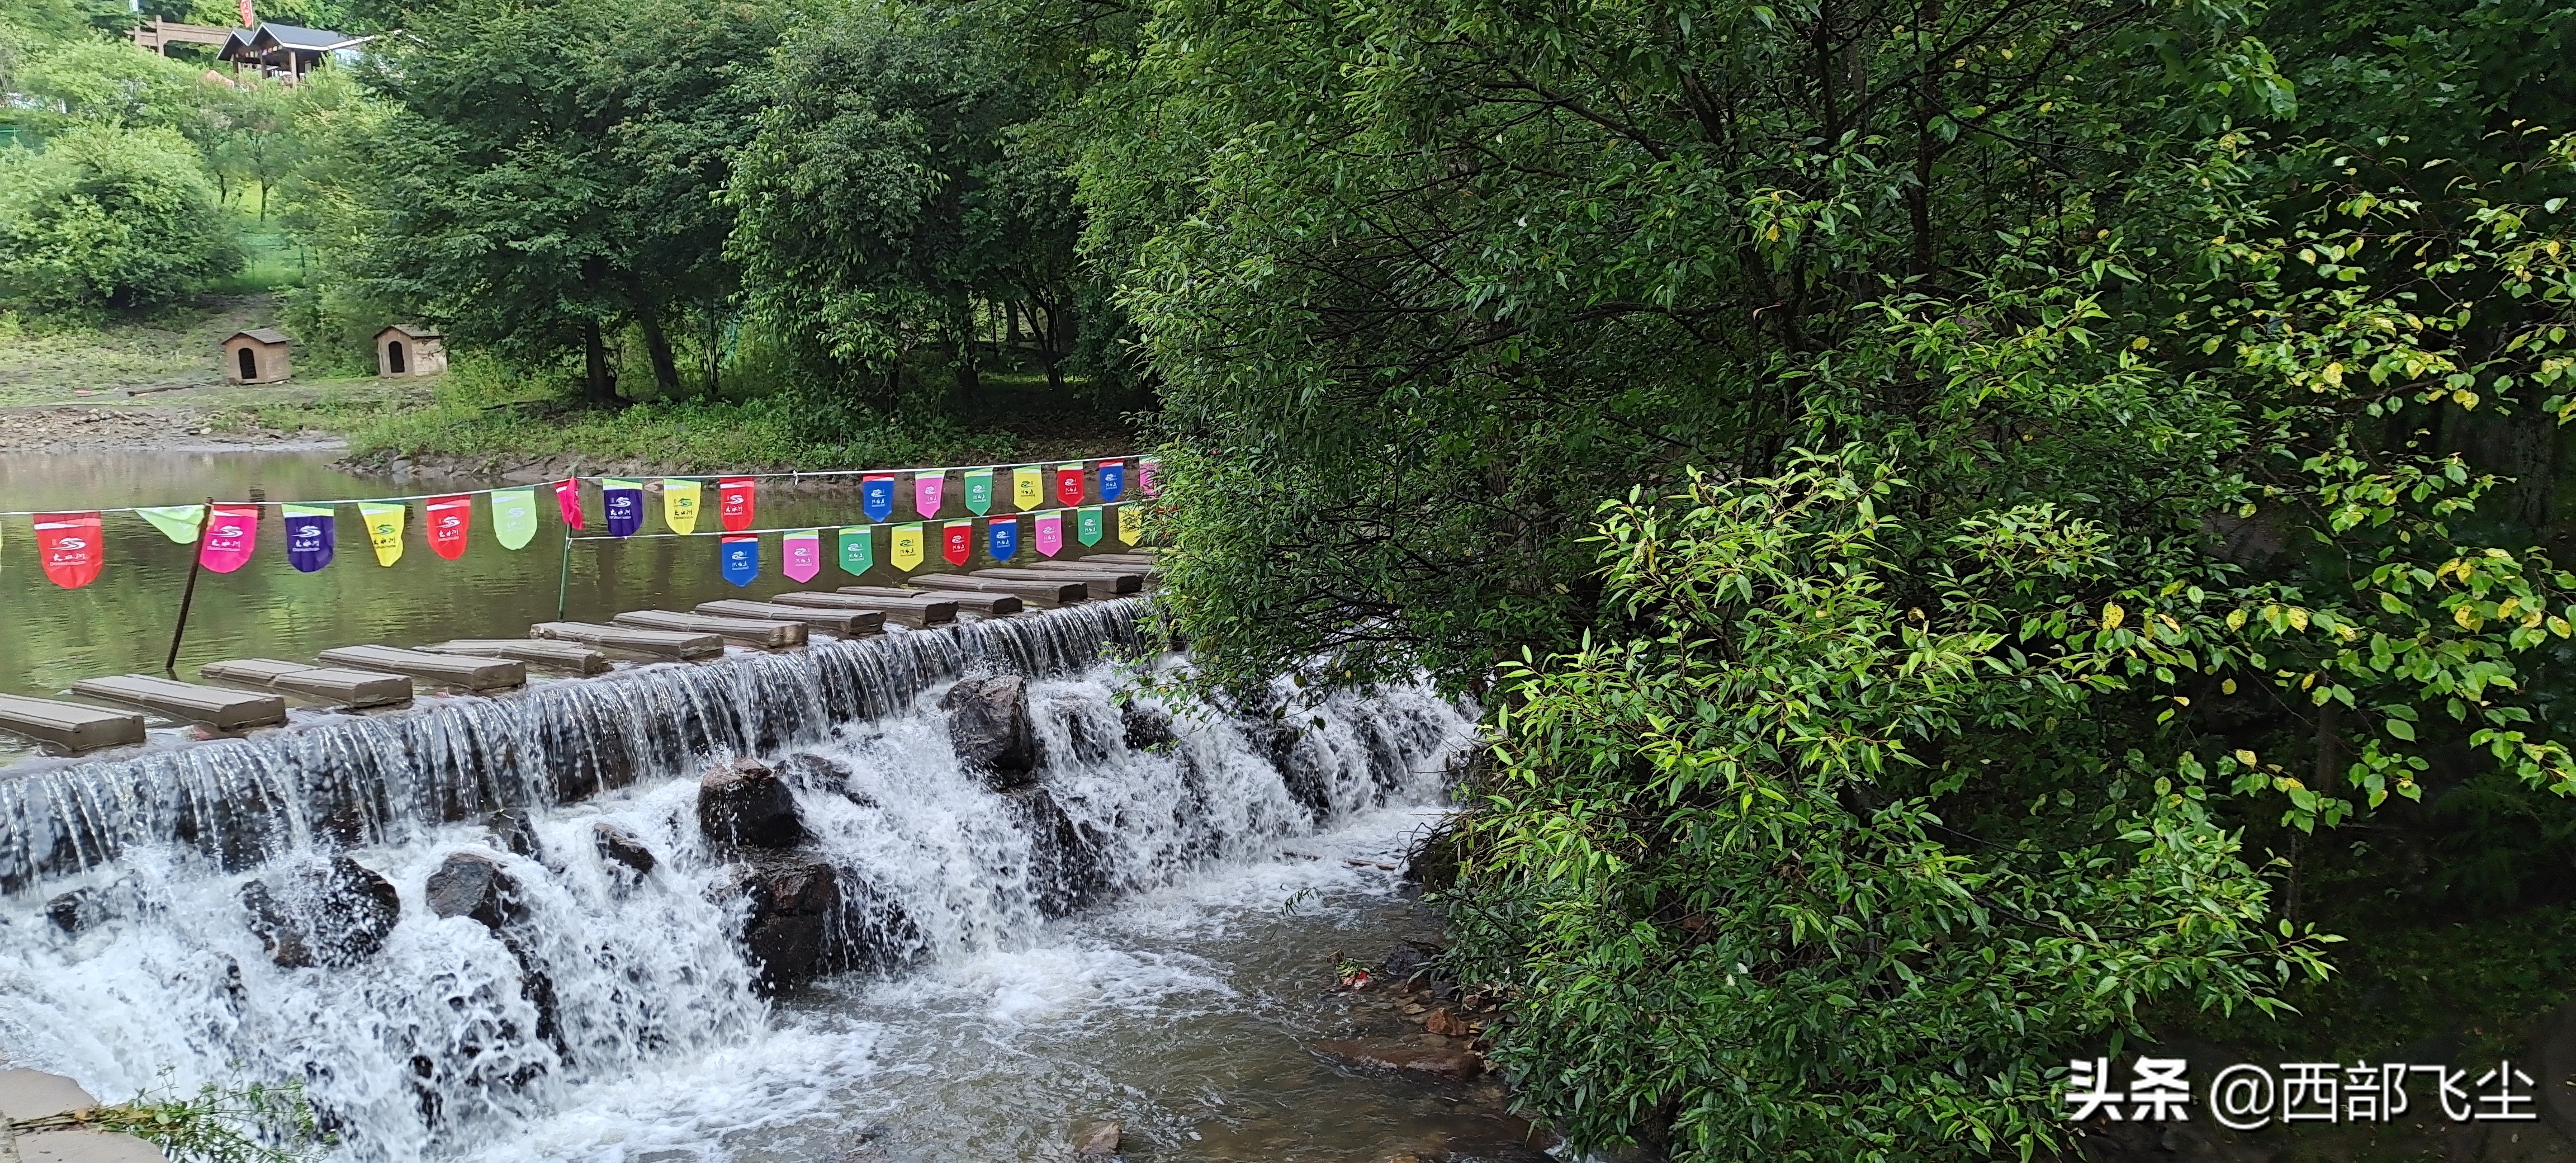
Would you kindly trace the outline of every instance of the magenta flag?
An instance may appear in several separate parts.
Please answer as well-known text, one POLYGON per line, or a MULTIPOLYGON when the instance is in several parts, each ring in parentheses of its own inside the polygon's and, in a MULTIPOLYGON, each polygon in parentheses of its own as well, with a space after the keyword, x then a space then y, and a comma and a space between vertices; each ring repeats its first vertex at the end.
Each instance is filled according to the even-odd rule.
POLYGON ((808 529, 787 532, 783 538, 783 574, 799 584, 809 581, 820 573, 822 568, 822 554, 819 530, 808 529))
POLYGON ((562 518, 570 529, 579 530, 584 529, 584 515, 578 477, 556 483, 554 487, 562 518))
POLYGON ((230 573, 239 569, 249 561, 254 552, 259 519, 259 506, 247 504, 215 505, 204 536, 199 559, 204 567, 218 573, 230 573))
POLYGON ((1057 512, 1049 512, 1038 515, 1035 519, 1035 546, 1041 554, 1051 558, 1057 555, 1063 547, 1062 516, 1057 512))
POLYGON ((914 477, 917 513, 926 518, 936 517, 942 505, 942 497, 945 473, 921 473, 914 477))

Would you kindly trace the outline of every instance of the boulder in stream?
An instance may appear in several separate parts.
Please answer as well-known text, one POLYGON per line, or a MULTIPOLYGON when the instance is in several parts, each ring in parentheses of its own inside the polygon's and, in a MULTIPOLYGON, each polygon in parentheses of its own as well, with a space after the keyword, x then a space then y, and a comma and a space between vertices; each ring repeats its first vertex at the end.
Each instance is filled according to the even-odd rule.
POLYGON ((818 976, 828 968, 827 955, 839 933, 843 903, 837 869, 825 859, 780 855, 728 868, 727 891, 748 901, 740 940, 758 967, 760 989, 773 993, 786 986, 818 976))
POLYGON ((1361 1066, 1414 1073, 1461 1081, 1470 1079, 1483 1072, 1484 1062, 1480 1055, 1471 1050, 1430 1047, 1397 1042, 1365 1041, 1322 1041, 1311 1045, 1317 1052, 1361 1066))
POLYGON ((772 850, 793 848, 806 838, 792 792, 770 767, 753 758, 737 758, 717 766, 701 779, 697 800, 698 822, 705 837, 720 844, 772 850))
POLYGON ((430 911, 442 918, 465 916, 495 931, 520 919, 523 914, 519 884, 504 870, 498 857, 471 852, 459 852, 451 854, 427 879, 425 893, 430 911))
POLYGON ((1171 715, 1161 708, 1130 700, 1119 708, 1125 743, 1128 749, 1142 751, 1169 745, 1177 740, 1171 715))
POLYGON ((1038 762, 1038 747, 1029 712, 1026 680, 1016 674, 960 679, 939 701, 939 708, 950 712, 949 726, 952 743, 959 762, 968 771, 982 774, 997 791, 1027 785, 1038 762))
POLYGON ((593 824, 593 838, 596 851, 603 859, 631 870, 638 876, 649 875, 657 865, 657 859, 652 851, 637 837, 630 832, 606 821, 598 821, 593 824))
POLYGON ((1119 1154, 1123 1138, 1122 1125, 1116 1122, 1105 1122, 1092 1125, 1076 1134, 1071 1142, 1076 1159, 1087 1160, 1111 1159, 1119 1154))
POLYGON ((244 884, 238 897, 249 914, 250 924, 273 962, 285 968, 347 967, 365 960, 383 947, 399 918, 400 896, 390 881, 346 856, 334 856, 325 861, 244 884))
POLYGON ((1042 785, 1006 793, 1013 820, 1030 839, 1029 889, 1042 914, 1064 916, 1105 896, 1110 886, 1107 852, 1108 835, 1098 826, 1076 820, 1052 790, 1042 785))

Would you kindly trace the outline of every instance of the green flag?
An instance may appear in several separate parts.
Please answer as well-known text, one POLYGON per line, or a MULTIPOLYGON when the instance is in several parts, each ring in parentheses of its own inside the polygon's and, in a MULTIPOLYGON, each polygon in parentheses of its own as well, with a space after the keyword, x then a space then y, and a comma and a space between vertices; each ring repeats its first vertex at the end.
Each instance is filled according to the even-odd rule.
POLYGON ((489 495, 496 540, 507 550, 523 549, 533 538, 536 528, 536 510, 533 487, 494 490, 489 495))
POLYGON ((838 560, 840 567, 847 573, 855 576, 865 574, 873 564, 872 528, 867 526, 844 527, 838 531, 838 560))
POLYGON ((989 469, 966 472, 964 479, 965 491, 965 503, 970 512, 978 516, 986 515, 991 507, 993 492, 993 474, 989 469))
POLYGON ((1085 546, 1095 546, 1101 541, 1104 529, 1103 510, 1100 506, 1082 507, 1078 512, 1077 538, 1085 546))
POLYGON ((205 507, 200 504, 142 508, 135 510, 174 543, 191 544, 198 540, 205 516, 205 507))

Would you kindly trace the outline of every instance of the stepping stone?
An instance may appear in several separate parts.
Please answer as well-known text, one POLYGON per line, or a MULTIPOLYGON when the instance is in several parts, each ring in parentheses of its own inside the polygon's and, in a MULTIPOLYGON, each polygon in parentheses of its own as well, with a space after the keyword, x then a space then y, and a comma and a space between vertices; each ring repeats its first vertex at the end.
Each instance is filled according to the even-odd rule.
POLYGON ((859 585, 838 587, 836 594, 912 603, 927 603, 950 606, 958 610, 970 610, 989 616, 1001 616, 1020 612, 1024 605, 1016 595, 958 590, 930 593, 915 589, 859 585))
POLYGON ((360 645, 322 650, 318 656, 322 662, 355 669, 385 671, 427 681, 478 691, 518 686, 526 683, 524 662, 486 656, 454 655, 373 645, 360 645))
POLYGON ((1011 594, 1041 608, 1054 608, 1086 600, 1089 591, 1086 583, 1078 581, 1053 582, 1013 580, 934 573, 917 575, 907 579, 907 584, 920 588, 945 591, 956 590, 1011 594))
POLYGON ((769 648, 802 645, 807 641, 807 628, 802 622, 758 620, 650 610, 619 613, 611 618, 616 625, 647 629, 716 634, 729 640, 757 647, 769 648))
POLYGON ((724 639, 716 634, 665 631, 571 622, 546 622, 531 626, 531 638, 573 641, 593 646, 672 658, 689 659, 721 656, 724 648, 724 639))
POLYGON ((1144 575, 1140 572, 1110 570, 1105 568, 1085 570, 1071 568, 1051 569, 993 568, 975 571, 972 576, 1005 580, 1052 582, 1063 580, 1076 580, 1084 583, 1092 597, 1108 598, 1136 592, 1143 588, 1144 575))
POLYGON ((531 639, 465 639, 418 647, 420 651, 448 655, 478 656, 490 659, 511 659, 584 675, 602 674, 613 669, 613 663, 606 654, 575 642, 531 639))
POLYGON ((251 695, 231 690, 144 675, 123 675, 80 680, 70 688, 79 695, 138 706, 174 718, 199 722, 227 731, 279 724, 287 721, 284 700, 274 695, 251 695))
POLYGON ((268 689, 282 690, 338 702, 355 708, 407 702, 413 695, 413 682, 407 676, 385 672, 314 666, 310 664, 268 659, 242 659, 206 663, 199 672, 205 678, 268 689))
POLYGON ((776 595, 769 600, 772 604, 824 609, 876 611, 884 615, 884 621, 918 629, 934 624, 954 622, 959 603, 899 590, 895 596, 860 596, 848 593, 793 592, 776 595))
POLYGON ((698 604, 694 609, 701 614, 735 618, 772 619, 796 621, 846 637, 871 636, 882 632, 885 612, 873 610, 828 609, 740 600, 723 600, 698 604))
POLYGON ((144 722, 140 715, 66 702, 0 694, 0 729, 59 745, 77 753, 105 747, 141 743, 145 738, 144 722))

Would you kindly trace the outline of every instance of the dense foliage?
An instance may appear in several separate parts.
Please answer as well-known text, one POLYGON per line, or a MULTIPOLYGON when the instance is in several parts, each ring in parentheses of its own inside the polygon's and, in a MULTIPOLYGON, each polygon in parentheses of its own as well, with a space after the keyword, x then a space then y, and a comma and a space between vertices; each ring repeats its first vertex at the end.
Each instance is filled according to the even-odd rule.
POLYGON ((155 304, 233 268, 240 262, 230 223, 222 219, 195 150, 171 131, 85 126, 59 136, 43 154, 24 150, 0 152, 0 296, 47 308, 125 308, 155 304))

